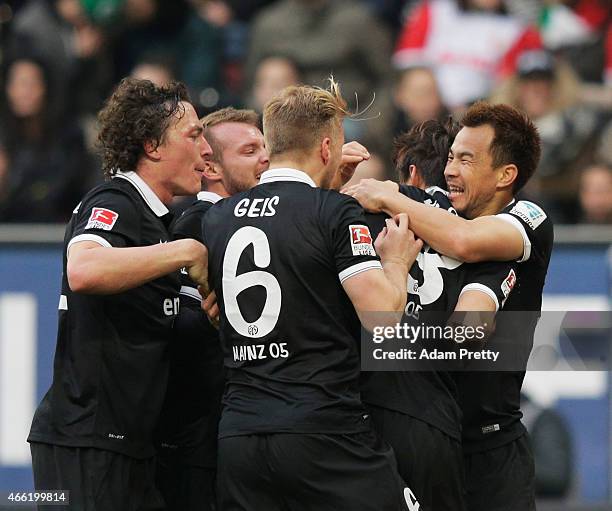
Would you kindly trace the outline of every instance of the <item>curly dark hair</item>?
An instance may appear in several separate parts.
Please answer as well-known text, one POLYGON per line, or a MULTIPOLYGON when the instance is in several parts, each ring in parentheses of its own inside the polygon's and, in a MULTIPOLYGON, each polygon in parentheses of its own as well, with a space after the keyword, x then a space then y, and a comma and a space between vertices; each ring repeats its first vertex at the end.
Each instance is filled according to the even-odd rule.
POLYGON ((409 167, 414 164, 427 187, 436 186, 446 190, 446 184, 444 172, 450 148, 460 127, 449 117, 446 123, 435 120, 429 120, 416 124, 408 131, 400 134, 394 139, 393 144, 392 160, 401 182, 407 182, 410 177, 409 167))
POLYGON ((98 139, 98 147, 101 157, 104 174, 109 178, 119 170, 135 170, 138 162, 144 153, 144 144, 151 141, 156 148, 162 143, 164 134, 176 114, 180 118, 184 113, 184 107, 179 103, 190 100, 186 86, 179 82, 173 82, 163 87, 158 87, 148 80, 123 78, 98 115, 99 130, 98 139))
POLYGON ((540 160, 541 150, 541 140, 537 129, 529 117, 518 110, 506 104, 492 104, 482 101, 474 104, 466 112, 461 122, 462 126, 473 128, 488 125, 494 129, 494 136, 489 149, 492 159, 492 168, 497 168, 503 165, 513 164, 518 168, 518 173, 513 185, 513 193, 516 194, 525 185, 535 172, 540 160))

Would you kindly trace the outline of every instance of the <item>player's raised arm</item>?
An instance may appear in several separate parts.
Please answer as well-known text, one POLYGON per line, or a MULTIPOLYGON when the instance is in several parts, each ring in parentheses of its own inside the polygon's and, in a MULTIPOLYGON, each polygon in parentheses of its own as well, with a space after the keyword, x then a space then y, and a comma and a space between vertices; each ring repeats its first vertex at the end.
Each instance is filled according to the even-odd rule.
POLYGON ((400 193, 395 183, 378 181, 373 179, 366 179, 344 191, 358 200, 367 211, 378 212, 383 211, 390 215, 407 214, 411 221, 411 228, 418 237, 424 240, 436 251, 465 262, 477 262, 491 260, 503 261, 520 259, 523 254, 523 238, 518 230, 511 224, 494 216, 484 216, 469 220, 450 214, 445 210, 431 207, 413 200, 400 193))
POLYGON ((422 242, 415 239, 413 233, 409 230, 407 216, 402 214, 393 219, 388 219, 386 227, 378 236, 375 245, 378 254, 380 255, 383 271, 365 271, 357 274, 343 281, 343 287, 351 300, 363 325, 367 328, 373 326, 368 324, 370 321, 365 313, 376 311, 403 312, 406 303, 407 293, 407 280, 408 272, 415 260, 422 246, 422 242))

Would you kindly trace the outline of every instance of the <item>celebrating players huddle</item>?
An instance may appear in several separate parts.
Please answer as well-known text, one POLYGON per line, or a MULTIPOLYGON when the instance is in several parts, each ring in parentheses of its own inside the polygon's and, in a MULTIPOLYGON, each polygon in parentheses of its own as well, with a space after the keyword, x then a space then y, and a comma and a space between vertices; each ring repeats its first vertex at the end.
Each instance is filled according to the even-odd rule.
MULTIPOLYGON (((226 108, 199 120, 181 83, 159 88, 147 81, 128 79, 121 82, 99 115, 103 167, 110 180, 90 191, 76 208, 66 231, 57 345, 52 386, 37 409, 29 436, 36 489, 70 489, 69 509, 82 510, 495 510, 534 510, 534 467, 527 434, 520 420, 519 395, 526 368, 502 371, 415 370, 360 372, 361 327, 371 331, 383 320, 371 311, 388 312, 393 324, 435 311, 450 325, 467 321, 469 311, 498 316, 486 342, 511 337, 514 325, 497 311, 538 311, 552 246, 552 222, 538 205, 514 198, 536 169, 540 151, 539 133, 525 116, 505 105, 476 104, 467 111, 460 126, 428 120, 395 140, 394 161, 401 183, 364 180, 343 190, 358 164, 370 156, 357 142, 344 143, 343 120, 349 113, 335 81, 328 88, 289 86, 264 107, 262 133, 256 112, 226 108), (197 201, 175 220, 167 210, 174 196, 197 194, 197 201)), ((537 316, 522 329, 532 342, 537 316)))

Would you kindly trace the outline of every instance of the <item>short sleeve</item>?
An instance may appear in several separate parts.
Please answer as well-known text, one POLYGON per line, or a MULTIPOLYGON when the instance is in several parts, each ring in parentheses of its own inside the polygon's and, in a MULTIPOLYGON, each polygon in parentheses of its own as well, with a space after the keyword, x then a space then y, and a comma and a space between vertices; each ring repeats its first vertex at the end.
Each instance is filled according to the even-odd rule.
POLYGON ((343 282, 349 278, 365 271, 373 269, 383 269, 380 261, 374 250, 372 235, 368 226, 363 210, 355 200, 349 197, 340 197, 337 206, 329 210, 329 218, 323 218, 324 225, 329 225, 330 235, 336 267, 340 281, 343 282))
POLYGON ((496 311, 502 308, 517 282, 516 262, 484 262, 480 263, 465 264, 465 276, 460 295, 467 291, 477 291, 482 292, 489 296, 496 304, 496 311))
POLYGON ((523 240, 524 247, 522 256, 517 262, 535 261, 540 265, 546 266, 550 257, 553 241, 553 225, 550 219, 541 207, 529 201, 521 200, 510 206, 501 213, 495 216, 513 225, 520 233, 523 240))
POLYGON ((114 190, 105 190, 86 198, 77 208, 75 227, 72 238, 68 245, 68 249, 75 243, 82 241, 93 241, 103 246, 110 247, 127 247, 140 245, 141 212, 135 203, 127 194, 114 190))

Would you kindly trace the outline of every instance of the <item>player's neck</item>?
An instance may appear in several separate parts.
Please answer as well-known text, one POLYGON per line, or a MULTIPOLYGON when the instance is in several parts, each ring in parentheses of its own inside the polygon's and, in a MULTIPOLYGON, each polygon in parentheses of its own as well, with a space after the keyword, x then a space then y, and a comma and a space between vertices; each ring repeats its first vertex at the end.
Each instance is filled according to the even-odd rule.
POLYGON ((319 165, 315 165, 307 161, 290 158, 279 159, 271 160, 268 170, 271 170, 283 168, 289 168, 301 171, 305 173, 313 180, 317 187, 320 187, 327 170, 319 165))
POLYGON ((148 165, 137 165, 136 172, 140 177, 151 189, 164 205, 169 205, 172 201, 174 196, 170 188, 165 185, 164 181, 160 178, 158 173, 153 171, 148 165))
POLYGON ((475 215, 477 217, 495 215, 499 213, 513 200, 513 196, 511 194, 503 193, 498 193, 487 203, 484 206, 482 210, 475 215))
POLYGON ((214 181, 210 182, 206 182, 201 190, 209 192, 214 193, 224 198, 230 196, 222 182, 218 181, 214 181))

